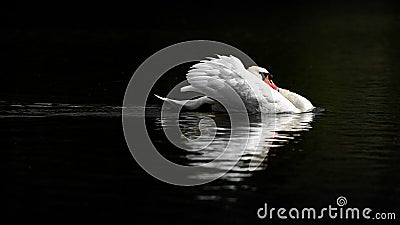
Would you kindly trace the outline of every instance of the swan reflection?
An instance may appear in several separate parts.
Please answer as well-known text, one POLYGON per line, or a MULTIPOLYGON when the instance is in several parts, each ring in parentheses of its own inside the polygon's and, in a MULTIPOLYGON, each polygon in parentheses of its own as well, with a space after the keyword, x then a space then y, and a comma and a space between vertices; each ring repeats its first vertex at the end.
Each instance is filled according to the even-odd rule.
MULTIPOLYGON (((290 114, 266 114, 250 117, 250 126, 244 126, 231 127, 229 116, 225 114, 214 114, 204 113, 186 112, 180 114, 179 121, 179 128, 181 133, 184 137, 180 146, 185 146, 186 152, 187 165, 192 166, 198 166, 205 165, 212 170, 197 175, 194 179, 205 179, 215 177, 220 177, 227 169, 232 168, 221 178, 231 181, 241 181, 243 178, 251 176, 253 171, 262 170, 266 168, 270 148, 282 146, 289 141, 294 139, 299 136, 299 132, 311 129, 311 123, 314 117, 314 113, 290 114), (235 136, 232 137, 232 129, 236 129, 235 136), (225 150, 229 142, 229 155, 225 150)), ((164 116, 160 121, 164 130, 176 125, 176 118, 171 118, 164 116)))

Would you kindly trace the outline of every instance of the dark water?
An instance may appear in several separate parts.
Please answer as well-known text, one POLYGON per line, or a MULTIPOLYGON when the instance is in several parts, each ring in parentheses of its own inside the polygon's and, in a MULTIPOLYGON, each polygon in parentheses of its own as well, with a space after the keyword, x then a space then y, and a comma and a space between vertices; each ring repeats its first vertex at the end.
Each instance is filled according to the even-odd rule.
MULTIPOLYGON (((266 202, 272 207, 311 207, 320 208, 335 204, 337 197, 346 196, 349 206, 364 208, 369 207, 376 212, 395 212, 399 218, 400 188, 400 136, 399 107, 400 63, 400 20, 399 7, 391 3, 367 3, 363 4, 330 5, 280 6, 258 8, 254 16, 245 18, 235 27, 236 20, 223 19, 224 27, 215 26, 214 18, 201 20, 192 15, 174 16, 170 22, 155 20, 141 26, 134 22, 115 28, 116 18, 103 27, 65 26, 55 29, 51 23, 40 26, 26 26, 18 19, 15 27, 4 27, 1 45, 8 56, 2 68, 0 110, 1 170, 6 172, 2 190, 5 215, 14 220, 9 224, 21 224, 24 219, 38 220, 52 217, 73 219, 84 218, 97 221, 110 218, 114 223, 153 224, 236 224, 273 223, 268 220, 259 220, 255 212, 266 202), (262 142, 256 142, 247 149, 245 157, 224 177, 208 184, 194 187, 182 187, 166 184, 151 177, 133 159, 125 142, 121 122, 121 104, 125 88, 134 70, 146 57, 169 44, 192 39, 211 39, 231 44, 247 53, 261 66, 266 67, 275 74, 277 85, 302 94, 316 105, 327 109, 321 114, 285 115, 268 117, 266 125, 254 119, 250 136, 262 142), (259 167, 252 167, 252 156, 259 167)), ((227 142, 229 135, 229 120, 225 114, 195 113, 182 113, 180 125, 185 135, 192 138, 200 134, 196 124, 204 117, 212 117, 217 123, 217 141, 201 154, 191 154, 177 149, 166 140, 162 128, 168 126, 168 121, 161 121, 159 114, 159 102, 150 96, 145 116, 141 107, 130 116, 136 119, 145 119, 149 135, 162 154, 173 161, 192 166, 210 160, 227 142)), ((163 95, 175 84, 184 78, 184 69, 166 74, 152 92, 163 95)), ((308 223, 307 219, 293 222, 308 223)), ((229 158, 223 161, 229 165, 229 158)))

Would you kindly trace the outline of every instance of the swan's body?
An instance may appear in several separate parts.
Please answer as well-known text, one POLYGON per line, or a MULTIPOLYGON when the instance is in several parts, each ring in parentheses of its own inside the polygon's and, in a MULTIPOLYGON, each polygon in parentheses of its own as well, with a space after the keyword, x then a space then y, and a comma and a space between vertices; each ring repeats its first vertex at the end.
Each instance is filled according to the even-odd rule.
POLYGON ((193 66, 187 73, 187 81, 191 84, 180 89, 184 92, 190 91, 200 93, 206 96, 191 100, 179 100, 157 97, 174 106, 182 107, 190 110, 194 110, 206 104, 211 105, 212 110, 217 111, 225 110, 218 102, 212 99, 228 101, 232 100, 238 95, 245 106, 248 112, 277 113, 298 113, 311 111, 314 107, 307 99, 297 94, 281 88, 278 89, 268 77, 269 73, 266 69, 255 66, 250 67, 246 69, 240 60, 233 56, 218 56, 218 58, 210 58, 201 61, 193 66), (238 94, 232 95, 232 90, 238 94), (267 78, 262 76, 267 73, 267 78))

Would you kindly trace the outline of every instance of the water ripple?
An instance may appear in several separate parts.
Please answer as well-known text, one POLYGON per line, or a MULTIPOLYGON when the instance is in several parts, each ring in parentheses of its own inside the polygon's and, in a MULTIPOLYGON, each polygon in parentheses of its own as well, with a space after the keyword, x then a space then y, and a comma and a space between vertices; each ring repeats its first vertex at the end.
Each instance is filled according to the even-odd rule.
MULTIPOLYGON (((187 165, 194 166, 206 165, 217 171, 213 174, 206 173, 198 175, 195 179, 205 179, 211 177, 219 176, 218 171, 224 172, 227 168, 233 168, 222 178, 233 182, 240 181, 247 177, 251 176, 254 171, 263 170, 267 167, 268 154, 271 148, 281 147, 299 137, 301 131, 307 131, 312 128, 310 124, 313 120, 315 115, 312 113, 296 114, 264 115, 254 118, 250 118, 251 122, 250 129, 243 127, 236 127, 239 131, 239 136, 231 138, 231 132, 229 116, 224 114, 188 113, 181 113, 179 121, 179 127, 184 135, 188 138, 183 140, 191 140, 186 143, 180 143, 186 145, 190 149, 198 149, 206 143, 212 142, 200 151, 193 152, 189 150, 186 155, 187 165), (208 126, 204 126, 200 132, 198 124, 204 117, 211 117, 216 123, 216 127, 208 126), (242 143, 247 141, 246 149, 237 164, 235 160, 238 155, 242 153, 242 143), (222 154, 230 141, 233 149, 229 149, 229 154, 222 154), (207 129, 213 129, 218 131, 215 137, 212 131, 207 131, 207 129), (241 138, 240 134, 241 130, 244 138, 249 135, 248 139, 241 138), (201 134, 203 138, 198 138, 201 134)), ((166 116, 162 119, 159 119, 156 125, 168 129, 175 125, 174 118, 166 116)))
POLYGON ((8 104, 2 103, 0 106, 0 118, 14 118, 47 117, 86 117, 90 116, 101 117, 117 117, 121 116, 121 107, 115 106, 102 105, 90 104, 80 104, 82 105, 74 104, 52 103, 43 103, 21 104, 8 104))

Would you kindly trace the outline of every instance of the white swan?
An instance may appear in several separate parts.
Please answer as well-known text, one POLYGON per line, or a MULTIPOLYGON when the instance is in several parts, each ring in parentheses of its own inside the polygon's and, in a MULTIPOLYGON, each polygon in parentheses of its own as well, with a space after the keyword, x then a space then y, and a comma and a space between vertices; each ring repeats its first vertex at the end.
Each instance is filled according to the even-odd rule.
POLYGON ((229 91, 233 90, 238 94, 245 106, 248 112, 277 113, 297 113, 313 111, 314 107, 310 101, 303 97, 295 93, 285 89, 277 87, 272 80, 272 76, 266 69, 256 66, 252 66, 246 69, 241 61, 237 58, 233 56, 222 56, 218 55, 217 58, 208 58, 192 66, 188 72, 186 77, 190 85, 181 88, 181 92, 191 91, 203 94, 206 96, 191 100, 180 100, 158 97, 173 106, 182 107, 189 110, 195 110, 204 105, 211 105, 212 111, 224 111, 224 109, 218 102, 212 99, 223 99, 228 101, 235 97, 229 91))

